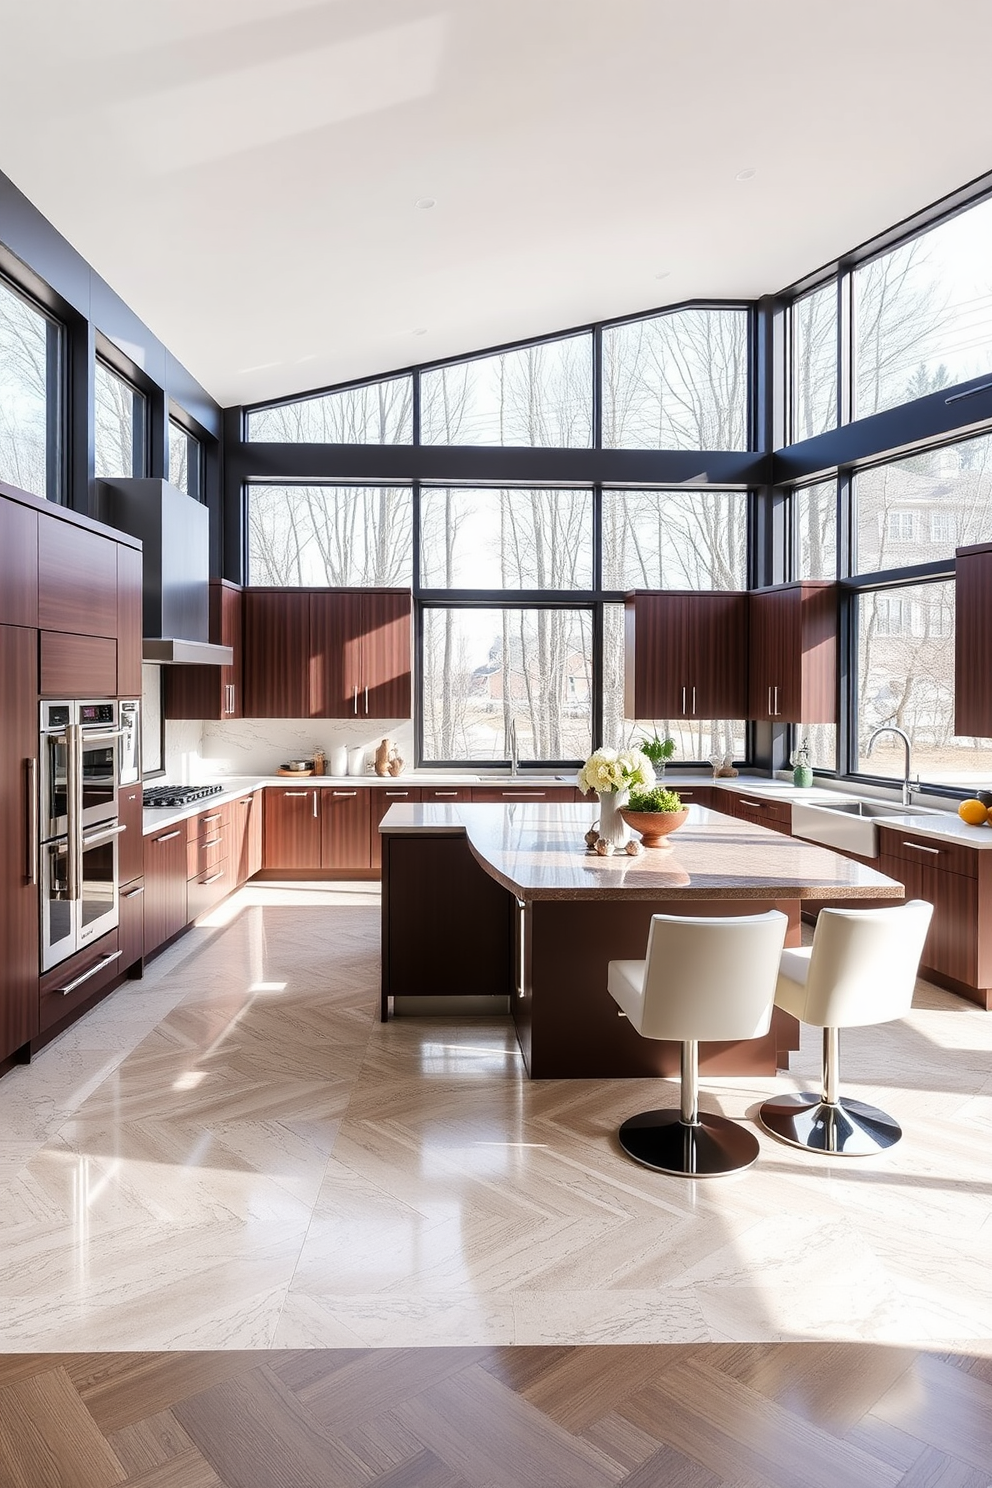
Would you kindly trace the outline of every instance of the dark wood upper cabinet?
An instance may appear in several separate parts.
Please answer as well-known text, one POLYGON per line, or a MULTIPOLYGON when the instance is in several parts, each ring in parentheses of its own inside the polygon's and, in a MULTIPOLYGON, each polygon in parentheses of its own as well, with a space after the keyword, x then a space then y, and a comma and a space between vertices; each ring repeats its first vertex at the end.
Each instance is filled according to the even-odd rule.
POLYGON ((360 690, 363 612, 361 593, 354 591, 326 591, 309 592, 310 637, 309 646, 309 716, 323 718, 364 717, 364 696, 360 690))
POLYGON ((41 514, 39 518, 38 547, 38 623, 40 629, 116 639, 118 632, 118 542, 58 517, 41 514))
POLYGON ((38 867, 34 802, 38 788, 38 657, 37 632, 31 628, 0 625, 0 874, 0 1060, 6 1058, 37 1034, 39 1014, 38 991, 39 962, 38 941, 39 908, 37 878, 38 867))
POLYGON ((954 731, 956 735, 986 737, 992 734, 992 685, 986 648, 992 635, 992 543, 958 549, 956 555, 955 614, 955 716, 954 731))
POLYGON ((142 690, 142 553, 122 543, 117 545, 117 610, 118 614, 117 645, 117 696, 140 699, 142 690))
POLYGON ((400 719, 412 716, 412 604, 410 591, 370 590, 362 594, 361 684, 365 716, 378 719, 400 719))
POLYGON ((170 719, 195 719, 218 720, 243 717, 244 713, 243 688, 243 592, 240 587, 224 580, 211 580, 209 641, 232 647, 234 663, 230 666, 190 665, 168 666, 164 671, 165 693, 165 716, 170 719))
POLYGON ((0 496, 0 624, 38 627, 38 513, 14 500, 0 496))
POLYGON ((86 634, 72 634, 60 631, 42 631, 40 635, 40 686, 42 695, 52 698, 106 698, 118 695, 117 678, 117 640, 105 637, 86 634))
POLYGON ((309 620, 310 596, 306 590, 277 590, 249 589, 244 591, 244 713, 250 717, 304 718, 310 715, 309 680, 309 620))
POLYGON ((828 581, 802 581, 750 593, 749 718, 762 721, 805 723, 834 723, 837 719, 837 667, 838 585, 828 581))
POLYGON ((735 719, 747 717, 747 595, 734 591, 668 592, 637 591, 629 596, 626 603, 625 678, 625 716, 629 719, 735 719))

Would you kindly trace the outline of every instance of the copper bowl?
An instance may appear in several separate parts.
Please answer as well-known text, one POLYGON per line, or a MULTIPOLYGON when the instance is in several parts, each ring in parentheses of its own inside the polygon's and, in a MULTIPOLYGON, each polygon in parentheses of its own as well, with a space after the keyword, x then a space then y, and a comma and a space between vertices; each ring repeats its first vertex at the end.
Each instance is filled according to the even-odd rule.
POLYGON ((669 835, 683 825, 689 816, 689 808, 684 807, 675 812, 640 812, 621 807, 620 814, 630 827, 640 834, 643 847, 670 850, 672 844, 665 840, 669 835))

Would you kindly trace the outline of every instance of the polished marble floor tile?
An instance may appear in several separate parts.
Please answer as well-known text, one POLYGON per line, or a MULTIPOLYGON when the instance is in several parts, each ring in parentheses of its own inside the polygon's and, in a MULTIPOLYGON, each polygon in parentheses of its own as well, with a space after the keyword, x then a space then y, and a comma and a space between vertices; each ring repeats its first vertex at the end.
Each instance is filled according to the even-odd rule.
MULTIPOLYGON (((379 911, 374 885, 250 885, 25 1067, 0 1080, 0 1351, 624 1343, 844 1339, 992 1350, 992 1289, 987 1258, 992 1228, 992 1016, 922 982, 909 1019, 843 1036, 844 1091, 881 1104, 901 1118, 907 1136, 889 1155, 863 1163, 807 1157, 760 1132, 761 1156, 755 1167, 730 1179, 694 1185, 638 1168, 619 1150, 615 1130, 629 1113, 677 1100, 673 1081, 527 1081, 508 1019, 377 1019, 379 911)), ((820 1041, 811 1029, 790 1071, 774 1080, 707 1080, 702 1105, 749 1123, 767 1093, 816 1084, 820 1041)))

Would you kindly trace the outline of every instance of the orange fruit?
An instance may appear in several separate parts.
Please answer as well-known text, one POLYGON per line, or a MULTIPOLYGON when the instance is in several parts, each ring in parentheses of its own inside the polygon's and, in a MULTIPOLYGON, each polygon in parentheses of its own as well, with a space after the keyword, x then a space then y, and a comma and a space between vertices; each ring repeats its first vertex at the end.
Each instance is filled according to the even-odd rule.
POLYGON ((985 824, 988 820, 988 808, 980 801, 976 799, 969 799, 962 802, 958 808, 958 814, 961 819, 970 825, 979 826, 985 824))

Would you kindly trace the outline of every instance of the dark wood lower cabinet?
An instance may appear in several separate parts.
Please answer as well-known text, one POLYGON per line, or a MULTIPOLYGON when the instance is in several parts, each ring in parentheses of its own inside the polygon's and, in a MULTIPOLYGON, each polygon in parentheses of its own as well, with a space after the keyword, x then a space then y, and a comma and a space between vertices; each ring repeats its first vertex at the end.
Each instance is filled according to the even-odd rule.
POLYGON ((268 870, 315 869, 321 868, 321 830, 319 792, 314 788, 305 789, 294 787, 267 787, 264 792, 263 867, 268 870))
POLYGON ((187 882, 187 917, 190 923, 207 913, 236 888, 234 874, 229 862, 226 858, 212 864, 187 882))
POLYGON ((26 627, 2 625, 0 629, 0 1062, 29 1041, 38 1031, 39 893, 37 882, 36 823, 32 803, 33 793, 37 791, 38 713, 38 658, 37 631, 26 627))
POLYGON ((761 797, 727 791, 722 793, 727 803, 727 812, 739 818, 791 836, 791 805, 787 802, 766 799, 761 797))
POLYGON ((992 1008, 992 862, 985 851, 887 829, 880 829, 881 848, 877 864, 879 871, 904 883, 907 899, 921 898, 933 904, 934 912, 921 963, 922 974, 988 1009, 992 1008))
POLYGON ((236 884, 240 886, 262 869, 262 826, 263 792, 257 792, 238 798, 230 803, 230 860, 236 884))
POLYGON ((353 789, 326 787, 320 791, 321 842, 320 855, 320 867, 326 870, 368 870, 371 864, 370 823, 371 787, 357 787, 353 789))
POLYGON ((144 952, 144 885, 143 878, 123 885, 120 892, 119 940, 121 955, 118 970, 123 973, 130 972, 140 976, 144 952))
POLYGON ((120 977, 122 969, 118 928, 44 974, 36 984, 39 1015, 39 1032, 45 1042, 44 1035, 50 1035, 64 1022, 68 1022, 94 1002, 120 977))
POLYGON ((382 839, 378 829, 380 822, 392 805, 419 804, 422 798, 421 788, 398 785, 377 787, 369 791, 370 801, 370 864, 373 869, 381 869, 382 839))
POLYGON ((144 924, 145 956, 149 955, 181 931, 187 924, 187 861, 185 824, 181 823, 145 838, 144 867, 144 924))

